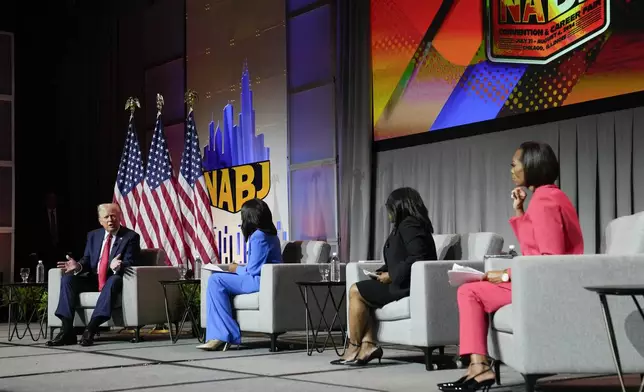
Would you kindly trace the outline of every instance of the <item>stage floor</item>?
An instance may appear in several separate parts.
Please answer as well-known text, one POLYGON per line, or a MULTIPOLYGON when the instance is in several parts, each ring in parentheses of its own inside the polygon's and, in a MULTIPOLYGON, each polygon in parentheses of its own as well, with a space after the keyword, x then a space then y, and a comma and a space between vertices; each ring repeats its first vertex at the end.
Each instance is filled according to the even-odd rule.
MULTIPOLYGON (((183 392, 213 390, 262 392, 307 391, 436 391, 436 383, 454 380, 460 377, 462 370, 425 371, 420 351, 398 347, 385 347, 385 357, 382 364, 359 368, 329 365, 329 361, 337 358, 332 349, 307 357, 302 334, 286 334, 281 341, 281 352, 269 353, 267 338, 248 336, 240 349, 233 348, 225 352, 205 352, 195 349, 196 339, 185 337, 172 346, 166 335, 144 335, 145 341, 134 344, 129 342, 132 334, 113 331, 101 335, 93 347, 68 346, 60 348, 44 347, 44 340, 34 342, 29 338, 7 342, 7 325, 3 323, 0 327, 0 391, 142 391, 146 390, 183 392)), ((615 377, 586 377, 573 380, 544 381, 541 387, 546 391, 618 390, 615 377)), ((494 387, 494 391, 523 391, 522 377, 511 369, 502 367, 502 386, 494 387)), ((639 377, 633 376, 628 378, 631 385, 637 385, 639 377)))

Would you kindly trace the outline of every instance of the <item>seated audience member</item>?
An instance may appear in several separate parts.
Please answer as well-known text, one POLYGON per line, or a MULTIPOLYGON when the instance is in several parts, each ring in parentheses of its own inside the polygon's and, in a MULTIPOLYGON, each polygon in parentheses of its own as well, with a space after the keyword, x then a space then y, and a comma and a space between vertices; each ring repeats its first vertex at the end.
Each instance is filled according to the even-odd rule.
POLYGON ((99 326, 111 318, 112 310, 122 290, 122 276, 125 269, 134 265, 140 254, 140 236, 132 230, 121 226, 120 222, 121 210, 117 204, 102 204, 98 206, 99 222, 103 228, 92 231, 88 234, 86 245, 83 257, 78 262, 69 256, 67 262, 58 262, 58 267, 62 269, 64 274, 61 281, 59 302, 55 314, 62 322, 62 328, 60 332, 54 339, 47 342, 48 346, 58 346, 76 344, 78 339, 74 333, 73 324, 76 306, 81 292, 100 292, 94 311, 80 342, 82 346, 92 345, 99 326))
POLYGON ((337 365, 362 366, 377 358, 380 362, 384 351, 376 344, 375 333, 370 315, 372 310, 409 296, 412 264, 417 261, 438 259, 432 234, 433 229, 427 210, 419 193, 411 188, 401 188, 393 191, 388 198, 386 205, 389 220, 392 224, 392 230, 384 246, 383 252, 385 265, 378 270, 378 279, 365 280, 353 284, 349 291, 349 346, 343 357, 330 362, 337 365))
MULTIPOLYGON (((516 186, 511 195, 515 212, 515 216, 510 219, 510 224, 519 242, 523 256, 582 254, 584 249, 582 234, 576 210, 569 199, 555 184, 559 174, 559 165, 556 155, 550 146, 544 143, 526 142, 521 145, 512 158, 512 179, 516 186), (523 206, 526 195, 524 187, 534 193, 526 213, 523 206)), ((492 313, 511 302, 511 269, 499 271, 490 271, 486 273, 485 281, 465 284, 459 287, 457 296, 460 321, 460 356, 470 355, 471 362, 466 375, 455 382, 438 384, 439 388, 445 391, 474 391, 480 389, 488 390, 493 384, 495 376, 487 357, 488 314, 492 313)))
POLYGON ((262 200, 256 198, 247 201, 242 205, 241 214, 241 230, 244 238, 248 243, 248 262, 246 266, 230 265, 229 272, 216 272, 210 276, 206 295, 206 309, 207 315, 206 343, 196 347, 210 352, 220 349, 225 350, 232 344, 241 344, 241 331, 233 316, 232 297, 236 295, 253 293, 260 291, 260 278, 262 266, 267 263, 281 263, 281 247, 276 228, 272 220, 272 214, 267 204, 262 200))

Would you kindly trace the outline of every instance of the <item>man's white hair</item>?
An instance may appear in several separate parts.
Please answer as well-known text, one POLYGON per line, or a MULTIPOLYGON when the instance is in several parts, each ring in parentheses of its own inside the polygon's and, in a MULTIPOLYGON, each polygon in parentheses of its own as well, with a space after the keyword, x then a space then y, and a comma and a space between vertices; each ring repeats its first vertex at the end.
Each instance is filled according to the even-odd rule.
POLYGON ((97 206, 97 212, 99 216, 100 217, 102 213, 103 212, 109 209, 113 208, 117 209, 120 214, 121 210, 120 207, 118 204, 114 203, 104 203, 97 206))

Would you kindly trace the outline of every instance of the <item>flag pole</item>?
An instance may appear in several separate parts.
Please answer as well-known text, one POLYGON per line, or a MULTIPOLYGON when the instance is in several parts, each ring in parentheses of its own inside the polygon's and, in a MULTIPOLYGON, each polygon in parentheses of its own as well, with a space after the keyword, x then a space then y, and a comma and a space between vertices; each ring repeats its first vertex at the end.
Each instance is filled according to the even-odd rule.
MULTIPOLYGON (((133 120, 135 111, 136 109, 141 107, 140 103, 138 98, 130 96, 126 101, 125 106, 125 110, 130 112, 129 123, 131 124, 133 120)), ((131 334, 135 332, 135 328, 123 328, 117 332, 117 334, 124 333, 131 334)), ((120 218, 123 220, 123 217, 120 218)), ((128 131, 129 133, 129 126, 128 131)))

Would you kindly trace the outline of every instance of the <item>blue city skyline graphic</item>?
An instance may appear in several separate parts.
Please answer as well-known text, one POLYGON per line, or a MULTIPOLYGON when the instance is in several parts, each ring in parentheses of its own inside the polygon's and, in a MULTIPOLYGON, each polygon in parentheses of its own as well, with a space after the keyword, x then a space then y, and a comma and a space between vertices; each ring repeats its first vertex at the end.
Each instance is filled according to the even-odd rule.
POLYGON ((234 106, 230 103, 224 106, 223 111, 222 124, 218 122, 216 128, 214 120, 209 123, 209 142, 204 148, 204 169, 208 171, 263 161, 270 159, 270 149, 266 147, 264 134, 256 135, 255 112, 253 102, 253 93, 250 87, 250 74, 246 62, 242 70, 240 100, 240 111, 238 115, 238 124, 234 124, 234 106), (223 130, 219 126, 223 125, 223 130))
MULTIPOLYGON (((214 120, 210 121, 208 142, 203 151, 203 163, 204 171, 209 171, 269 160, 270 156, 270 149, 265 146, 265 134, 256 134, 255 112, 253 100, 253 94, 250 84, 250 74, 247 63, 244 63, 241 79, 240 104, 240 111, 237 116, 238 124, 234 124, 234 106, 230 103, 224 106, 222 116, 222 121, 215 126, 214 120)), ((227 226, 217 226, 215 218, 215 234, 221 263, 247 262, 247 245, 241 233, 241 224, 231 227, 227 226)), ((281 221, 275 221, 280 241, 288 241, 288 234, 284 229, 281 221)))

